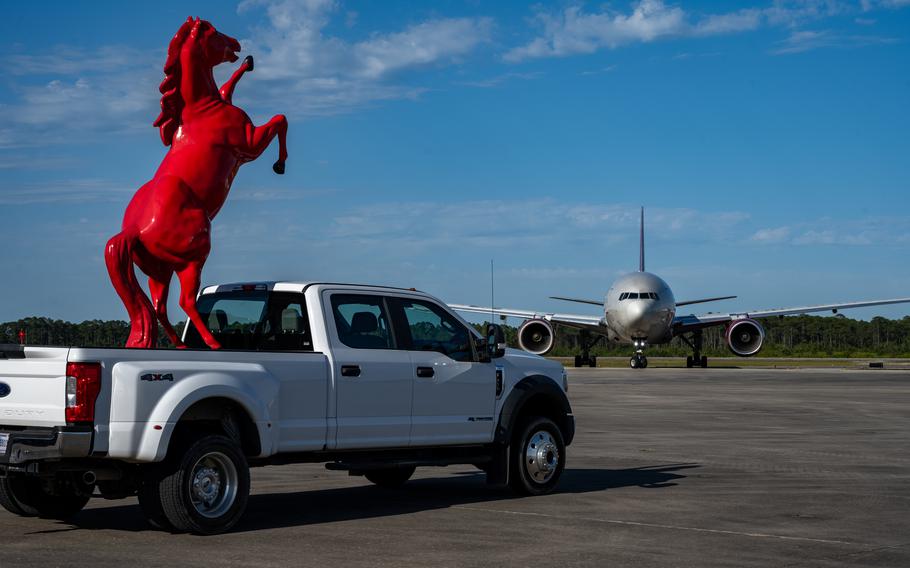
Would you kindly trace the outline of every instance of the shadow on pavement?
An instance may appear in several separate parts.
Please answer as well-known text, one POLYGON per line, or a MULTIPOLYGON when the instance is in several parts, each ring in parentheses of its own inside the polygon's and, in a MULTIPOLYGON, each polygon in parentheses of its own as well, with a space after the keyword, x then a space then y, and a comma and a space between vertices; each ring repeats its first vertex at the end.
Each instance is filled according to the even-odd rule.
MULTIPOLYGON (((251 494, 244 517, 232 532, 242 532, 399 515, 464 505, 523 499, 504 488, 486 486, 484 473, 479 472, 433 478, 414 479, 399 489, 383 489, 369 484, 361 486, 285 493, 251 494)), ((671 487, 686 476, 676 472, 698 467, 698 464, 672 464, 626 469, 566 469, 554 494, 579 494, 626 487, 659 488, 671 487)), ((80 529, 133 531, 154 530, 145 521, 138 505, 115 505, 84 510, 67 522, 38 533, 46 533, 80 529)))

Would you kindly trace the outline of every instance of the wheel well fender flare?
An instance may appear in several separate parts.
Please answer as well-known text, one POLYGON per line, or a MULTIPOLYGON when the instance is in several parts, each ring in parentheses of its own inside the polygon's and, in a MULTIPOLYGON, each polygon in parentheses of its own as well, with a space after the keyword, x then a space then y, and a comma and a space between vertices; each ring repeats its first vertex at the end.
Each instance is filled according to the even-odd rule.
POLYGON ((574 419, 569 401, 564 391, 552 378, 542 375, 531 375, 522 379, 513 386, 502 407, 495 432, 494 441, 502 446, 510 443, 517 421, 529 411, 552 419, 559 427, 566 445, 570 444, 574 436, 574 419))

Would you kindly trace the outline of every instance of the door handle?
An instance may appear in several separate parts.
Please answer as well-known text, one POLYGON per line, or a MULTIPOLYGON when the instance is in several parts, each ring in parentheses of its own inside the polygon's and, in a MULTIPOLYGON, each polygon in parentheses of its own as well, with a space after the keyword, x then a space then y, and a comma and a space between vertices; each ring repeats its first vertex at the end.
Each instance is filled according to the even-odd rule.
POLYGON ((359 377, 361 373, 361 369, 359 365, 342 365, 341 370, 342 376, 351 377, 359 377))
POLYGON ((417 376, 421 378, 430 378, 434 376, 436 371, 431 367, 417 367, 416 372, 417 376))

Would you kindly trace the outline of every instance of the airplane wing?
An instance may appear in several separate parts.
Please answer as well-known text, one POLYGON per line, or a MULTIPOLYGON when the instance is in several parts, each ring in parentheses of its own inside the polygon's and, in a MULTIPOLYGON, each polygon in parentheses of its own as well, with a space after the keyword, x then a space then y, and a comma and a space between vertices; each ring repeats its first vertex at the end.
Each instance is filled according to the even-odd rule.
POLYGON ((607 331, 602 322, 602 318, 597 316, 569 314, 514 309, 485 307, 470 305, 448 304, 449 307, 457 311, 490 315, 513 317, 528 319, 534 318, 543 319, 556 324, 602 332, 607 331))
POLYGON ((737 296, 726 296, 722 297, 716 297, 708 298, 693 300, 682 301, 675 304, 677 307, 694 304, 703 303, 713 302, 722 300, 733 299, 737 298, 737 296))
POLYGON ((595 305, 603 307, 605 301, 601 300, 594 300, 573 298, 567 297, 556 296, 552 296, 549 298, 565 301, 579 303, 595 305))
POLYGON ((776 316, 785 316, 827 311, 835 311, 845 309, 903 303, 910 303, 910 298, 897 298, 899 299, 878 300, 788 308, 783 308, 760 310, 738 313, 710 313, 702 315, 694 315, 678 316, 674 319, 673 326, 676 334, 710 326, 717 325, 738 319, 750 318, 755 319, 776 316))

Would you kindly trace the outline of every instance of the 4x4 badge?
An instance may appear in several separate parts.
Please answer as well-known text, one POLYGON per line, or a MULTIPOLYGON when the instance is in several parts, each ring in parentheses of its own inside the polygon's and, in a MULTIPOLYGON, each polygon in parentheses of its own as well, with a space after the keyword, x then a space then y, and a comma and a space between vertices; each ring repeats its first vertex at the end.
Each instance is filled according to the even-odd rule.
POLYGON ((168 381, 173 382, 175 377, 170 373, 160 374, 162 373, 149 373, 141 375, 140 379, 143 381, 149 381, 153 382, 162 381, 168 381))

